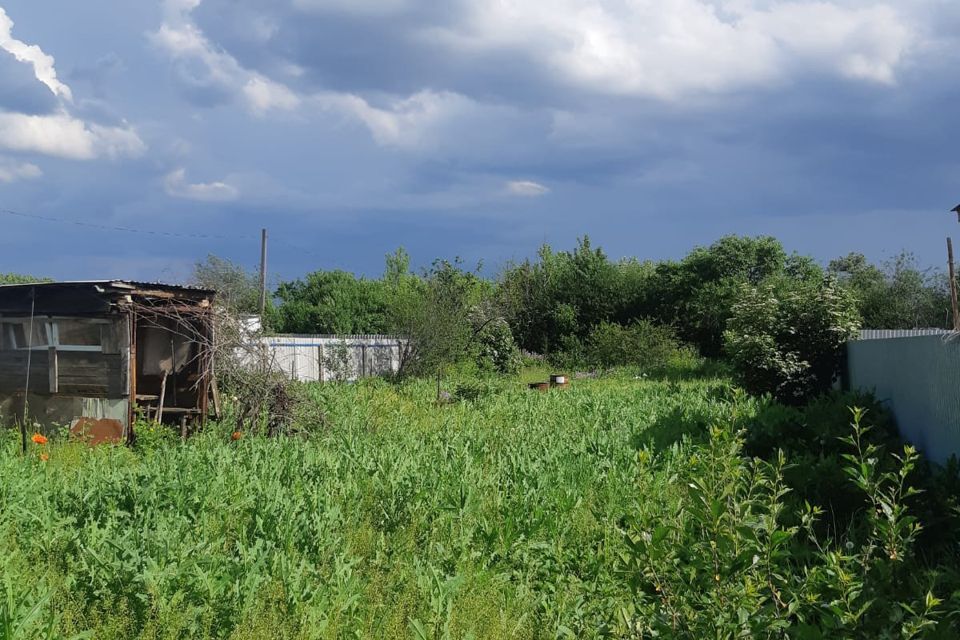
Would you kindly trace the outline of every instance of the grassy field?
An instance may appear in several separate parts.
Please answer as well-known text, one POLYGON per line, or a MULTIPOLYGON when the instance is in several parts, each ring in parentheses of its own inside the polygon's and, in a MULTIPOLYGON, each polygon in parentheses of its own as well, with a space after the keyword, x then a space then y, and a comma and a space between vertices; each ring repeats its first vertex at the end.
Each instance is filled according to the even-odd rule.
MULTIPOLYGON (((723 611, 751 637, 781 637, 775 624, 779 595, 743 599, 766 588, 758 577, 775 565, 778 545, 776 518, 777 473, 744 460, 731 425, 757 416, 762 403, 736 395, 725 380, 651 381, 624 375, 574 382, 573 387, 544 394, 528 391, 519 379, 449 383, 455 402, 438 407, 430 381, 391 385, 381 381, 309 389, 325 416, 302 437, 229 439, 229 428, 214 426, 185 444, 160 442, 133 450, 52 442, 21 459, 14 439, 7 436, 0 457, 0 638, 67 637, 86 631, 96 638, 463 638, 646 637, 658 628, 676 630, 675 637, 695 637, 697 621, 677 622, 682 608, 695 605, 668 594, 680 581, 703 593, 702 612, 723 611), (713 490, 724 494, 708 501, 714 525, 755 526, 753 537, 773 555, 740 567, 741 548, 706 525, 687 525, 677 516, 713 490), (730 558, 698 568, 696 558, 666 558, 658 544, 679 535, 674 544, 708 558, 732 543, 730 558), (679 567, 686 565, 674 578, 659 575, 657 567, 679 567)), ((825 602, 834 597, 814 576, 805 578, 825 602)), ((913 619, 903 611, 889 620, 898 629, 913 619)))

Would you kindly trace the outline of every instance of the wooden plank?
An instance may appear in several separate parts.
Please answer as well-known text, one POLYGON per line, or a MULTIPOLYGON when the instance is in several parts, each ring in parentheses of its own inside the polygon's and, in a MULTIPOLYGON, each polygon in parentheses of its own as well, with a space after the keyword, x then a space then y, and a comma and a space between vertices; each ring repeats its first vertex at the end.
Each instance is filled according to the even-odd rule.
POLYGON ((124 317, 102 327, 101 332, 101 344, 103 353, 110 354, 121 354, 124 346, 124 332, 126 321, 124 317))
POLYGON ((319 378, 319 382, 324 382, 324 366, 325 368, 324 357, 323 345, 322 343, 318 345, 319 378))
POLYGON ((168 375, 164 372, 161 384, 161 388, 159 396, 159 400, 156 420, 158 424, 162 422, 166 389, 168 375))
POLYGON ((211 381, 212 396, 214 407, 214 415, 218 421, 221 417, 221 401, 218 387, 216 378, 214 377, 211 381))
POLYGON ((55 394, 59 392, 58 356, 56 347, 50 347, 48 351, 49 393, 55 394))
MULTIPOLYGON (((28 352, 24 350, 7 350, 0 352, 0 392, 15 392, 24 390, 27 377, 28 352)), ((48 363, 49 355, 46 349, 33 350, 30 360, 29 385, 31 393, 45 394, 49 392, 49 367, 48 363)))
POLYGON ((101 395, 116 397, 123 397, 125 389, 122 384, 122 355, 104 354, 92 352, 58 352, 59 388, 62 393, 101 395))

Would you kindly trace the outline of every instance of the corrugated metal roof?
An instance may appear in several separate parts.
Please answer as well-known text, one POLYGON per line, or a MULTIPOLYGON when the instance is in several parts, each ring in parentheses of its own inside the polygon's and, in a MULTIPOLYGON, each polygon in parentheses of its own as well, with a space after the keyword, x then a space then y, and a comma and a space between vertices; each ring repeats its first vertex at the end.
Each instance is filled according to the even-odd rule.
POLYGON ((0 284, 0 288, 10 289, 15 288, 50 287, 69 287, 108 286, 116 288, 127 288, 131 289, 146 288, 160 289, 171 291, 184 290, 182 291, 200 292, 214 294, 215 290, 189 285, 129 280, 109 279, 99 280, 59 281, 30 283, 0 284))

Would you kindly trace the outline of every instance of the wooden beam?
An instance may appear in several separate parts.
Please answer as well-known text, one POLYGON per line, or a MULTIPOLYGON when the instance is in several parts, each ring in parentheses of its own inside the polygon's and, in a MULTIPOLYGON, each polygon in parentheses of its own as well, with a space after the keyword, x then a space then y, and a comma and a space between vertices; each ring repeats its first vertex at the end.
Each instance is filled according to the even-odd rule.
POLYGON ((51 346, 48 350, 48 364, 49 386, 49 393, 54 394, 59 393, 59 364, 56 346, 51 346))
POLYGON ((953 330, 956 331, 960 330, 960 313, 958 313, 958 297, 956 279, 954 265, 954 260, 952 240, 949 236, 947 239, 949 275, 953 322, 953 330))
POLYGON ((259 279, 260 290, 259 309, 261 328, 264 324, 264 317, 266 301, 266 291, 267 269, 266 263, 267 257, 267 229, 263 227, 261 237, 260 281, 259 279))
POLYGON ((221 406, 221 401, 216 378, 212 378, 210 385, 212 393, 212 397, 214 408, 214 415, 218 421, 222 415, 221 406))
POLYGON ((168 373, 164 372, 163 377, 161 383, 161 387, 158 404, 157 416, 156 420, 158 424, 162 422, 164 407, 166 389, 168 373))
POLYGON ((127 338, 129 347, 127 361, 129 389, 128 421, 126 432, 126 440, 128 444, 132 444, 134 436, 133 427, 136 407, 137 387, 137 378, 136 374, 138 357, 137 350, 137 335, 136 318, 134 314, 127 314, 128 322, 128 331, 127 338))

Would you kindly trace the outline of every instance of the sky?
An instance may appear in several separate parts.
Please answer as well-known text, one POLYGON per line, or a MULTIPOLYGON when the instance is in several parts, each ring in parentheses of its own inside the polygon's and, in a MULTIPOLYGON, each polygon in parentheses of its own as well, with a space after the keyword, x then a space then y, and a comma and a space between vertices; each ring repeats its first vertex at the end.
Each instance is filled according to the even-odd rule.
POLYGON ((856 250, 879 262, 909 250, 926 266, 945 263, 944 236, 960 232, 950 209, 960 200, 960 2, 953 0, 127 0, 0 0, 0 270, 64 279, 113 278, 177 281, 188 279, 194 262, 212 253, 254 269, 258 263, 260 228, 268 228, 271 279, 293 279, 313 270, 339 268, 377 276, 385 254, 403 245, 417 265, 458 256, 490 273, 546 244, 568 250, 584 234, 614 258, 673 259, 727 234, 774 235, 790 250, 824 261, 856 250))

